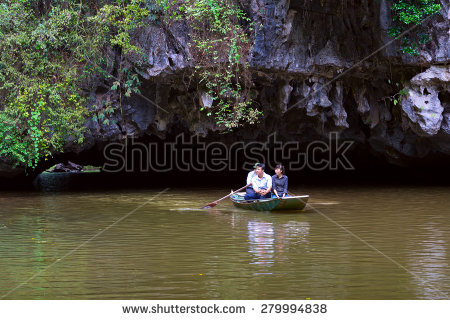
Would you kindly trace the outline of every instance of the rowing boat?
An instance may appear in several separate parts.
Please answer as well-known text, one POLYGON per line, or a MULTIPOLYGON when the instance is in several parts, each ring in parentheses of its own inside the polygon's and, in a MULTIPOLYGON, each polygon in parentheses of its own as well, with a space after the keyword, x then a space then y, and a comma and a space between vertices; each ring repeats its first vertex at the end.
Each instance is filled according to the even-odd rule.
POLYGON ((303 210, 305 207, 310 195, 294 196, 282 198, 272 198, 257 200, 244 200, 245 192, 240 192, 234 194, 230 196, 230 199, 236 207, 243 209, 261 211, 296 210, 303 210))

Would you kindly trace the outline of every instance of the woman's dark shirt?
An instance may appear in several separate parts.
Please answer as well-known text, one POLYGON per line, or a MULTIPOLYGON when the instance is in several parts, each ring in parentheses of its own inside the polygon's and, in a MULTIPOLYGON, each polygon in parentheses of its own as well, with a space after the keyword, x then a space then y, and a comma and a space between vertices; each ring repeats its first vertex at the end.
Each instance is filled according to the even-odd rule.
POLYGON ((279 179, 277 175, 273 175, 272 178, 272 188, 277 191, 277 193, 282 195, 283 194, 287 193, 288 185, 288 177, 285 175, 284 175, 280 178, 279 179))

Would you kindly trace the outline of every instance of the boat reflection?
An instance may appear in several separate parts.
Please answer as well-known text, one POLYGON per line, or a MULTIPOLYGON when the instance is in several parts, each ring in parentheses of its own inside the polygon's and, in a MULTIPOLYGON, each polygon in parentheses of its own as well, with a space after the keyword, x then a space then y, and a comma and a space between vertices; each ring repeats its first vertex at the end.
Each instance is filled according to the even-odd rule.
POLYGON ((251 255, 251 264, 269 267, 277 263, 287 262, 289 259, 288 251, 291 245, 301 245, 306 249, 309 245, 307 237, 310 231, 310 226, 308 222, 304 221, 291 221, 281 224, 260 220, 251 220, 247 222, 248 242, 248 251, 251 255))
POLYGON ((273 223, 268 222, 256 221, 249 221, 247 227, 248 227, 249 253, 252 254, 252 260, 251 264, 270 265, 274 263, 274 255, 275 251, 274 244, 275 241, 274 236, 274 232, 273 223))

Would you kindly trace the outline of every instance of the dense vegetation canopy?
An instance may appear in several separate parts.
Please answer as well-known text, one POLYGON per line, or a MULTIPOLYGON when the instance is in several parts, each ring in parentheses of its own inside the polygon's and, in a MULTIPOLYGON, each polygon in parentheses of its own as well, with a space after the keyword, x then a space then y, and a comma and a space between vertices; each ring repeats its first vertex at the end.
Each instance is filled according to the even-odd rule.
POLYGON ((119 48, 124 54, 139 50, 130 43, 130 31, 142 25, 149 12, 144 6, 144 0, 89 1, 71 0, 9 0, 0 2, 0 136, 1 142, 0 155, 6 156, 17 164, 34 168, 41 159, 47 159, 54 151, 61 151, 66 143, 82 143, 86 119, 94 110, 88 110, 86 100, 90 85, 97 78, 105 75, 102 66, 106 63, 103 51, 107 45, 119 48))

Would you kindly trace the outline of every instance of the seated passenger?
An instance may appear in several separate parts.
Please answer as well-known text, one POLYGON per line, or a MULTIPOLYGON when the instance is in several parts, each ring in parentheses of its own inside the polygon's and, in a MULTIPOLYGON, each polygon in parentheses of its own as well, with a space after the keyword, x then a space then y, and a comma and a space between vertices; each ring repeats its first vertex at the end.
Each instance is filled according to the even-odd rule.
POLYGON ((252 199, 257 195, 255 193, 252 185, 252 181, 253 177, 257 176, 256 171, 256 169, 259 163, 255 163, 253 167, 255 169, 248 173, 246 183, 247 186, 246 191, 246 196, 250 196, 248 197, 252 199))
POLYGON ((259 163, 256 168, 256 175, 252 179, 252 183, 254 194, 252 195, 247 194, 244 198, 247 200, 255 199, 259 199, 270 198, 270 193, 272 186, 272 180, 270 176, 264 172, 265 168, 265 164, 259 163))
POLYGON ((285 172, 285 168, 283 165, 279 164, 275 166, 275 172, 276 174, 272 176, 272 183, 273 193, 272 198, 278 198, 287 197, 289 196, 287 192, 288 186, 288 177, 284 174, 285 172))

